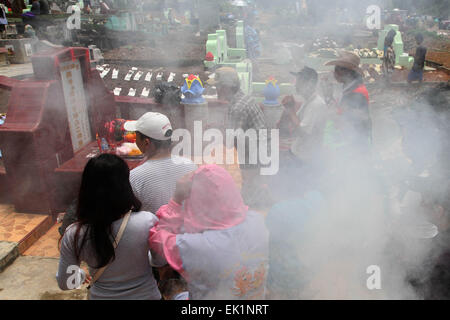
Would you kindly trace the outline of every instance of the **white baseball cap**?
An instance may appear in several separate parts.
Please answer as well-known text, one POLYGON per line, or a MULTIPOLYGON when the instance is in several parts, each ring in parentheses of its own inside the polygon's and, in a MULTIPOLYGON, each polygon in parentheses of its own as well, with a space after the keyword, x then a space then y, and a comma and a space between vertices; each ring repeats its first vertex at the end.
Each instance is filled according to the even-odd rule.
POLYGON ((151 138, 158 140, 167 140, 171 138, 171 132, 169 135, 168 130, 172 130, 171 124, 168 118, 164 115, 160 113, 154 112, 148 112, 143 115, 136 121, 129 121, 125 122, 124 127, 126 131, 138 131, 143 134, 151 138))

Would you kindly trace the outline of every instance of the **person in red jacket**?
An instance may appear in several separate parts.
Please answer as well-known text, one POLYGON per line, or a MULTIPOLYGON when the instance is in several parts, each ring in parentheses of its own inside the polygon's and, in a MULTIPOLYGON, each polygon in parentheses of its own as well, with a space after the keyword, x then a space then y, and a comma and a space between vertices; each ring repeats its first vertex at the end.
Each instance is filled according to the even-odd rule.
POLYGON ((338 104, 338 112, 341 116, 341 124, 339 129, 343 136, 345 144, 360 148, 367 150, 371 143, 372 130, 372 126, 369 109, 369 95, 366 86, 364 85, 362 76, 363 72, 359 66, 360 62, 360 58, 353 53, 344 51, 340 53, 340 58, 326 63, 326 65, 335 65, 334 75, 337 81, 343 84, 343 90, 342 97, 338 104))

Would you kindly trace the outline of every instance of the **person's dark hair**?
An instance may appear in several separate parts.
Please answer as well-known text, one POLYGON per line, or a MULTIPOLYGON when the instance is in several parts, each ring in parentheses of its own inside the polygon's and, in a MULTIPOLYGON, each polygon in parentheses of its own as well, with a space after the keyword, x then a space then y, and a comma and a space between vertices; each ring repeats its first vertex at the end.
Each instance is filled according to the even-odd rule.
POLYGON ((119 219, 130 210, 135 211, 139 211, 141 207, 141 203, 134 194, 129 179, 129 175, 130 171, 126 162, 116 155, 108 154, 102 154, 89 160, 84 169, 79 193, 77 209, 77 227, 74 239, 75 254, 78 260, 80 260, 80 255, 87 239, 89 239, 96 255, 98 266, 95 268, 100 268, 106 265, 115 259, 115 255, 113 243, 115 237, 112 233, 111 227, 113 222, 119 219), (83 237, 79 243, 80 231, 82 227, 86 227, 83 237))
POLYGON ((387 34, 385 38, 385 46, 391 46, 396 35, 396 31, 392 29, 387 33, 387 34))
POLYGON ((360 78, 362 79, 362 77, 357 71, 349 69, 344 67, 338 66, 336 64, 335 69, 336 72, 341 74, 346 78, 353 80, 360 78))
POLYGON ((424 40, 424 38, 422 34, 420 33, 419 33, 415 35, 415 39, 418 44, 422 44, 422 43, 424 40))
MULTIPOLYGON (((160 140, 154 139, 145 135, 138 131, 136 131, 136 134, 140 136, 141 139, 149 139, 152 144, 154 144, 157 150, 162 149, 170 149, 172 142, 172 140, 171 139, 165 140, 160 140)), ((168 137, 172 135, 172 131, 170 128, 168 131, 167 129, 166 136, 168 137)))
POLYGON ((317 85, 318 80, 318 76, 317 72, 313 69, 308 67, 305 67, 302 71, 296 74, 297 81, 300 82, 312 83, 313 85, 317 85))

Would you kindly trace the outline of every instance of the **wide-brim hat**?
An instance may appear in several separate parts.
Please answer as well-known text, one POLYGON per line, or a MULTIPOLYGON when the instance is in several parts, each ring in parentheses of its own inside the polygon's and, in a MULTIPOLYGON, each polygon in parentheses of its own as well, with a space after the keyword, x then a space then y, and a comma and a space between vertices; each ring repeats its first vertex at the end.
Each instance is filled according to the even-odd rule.
POLYGON ((351 52, 345 51, 339 51, 338 54, 339 54, 339 58, 325 63, 326 66, 338 66, 355 71, 363 75, 363 70, 359 67, 360 63, 360 58, 355 54, 351 52))

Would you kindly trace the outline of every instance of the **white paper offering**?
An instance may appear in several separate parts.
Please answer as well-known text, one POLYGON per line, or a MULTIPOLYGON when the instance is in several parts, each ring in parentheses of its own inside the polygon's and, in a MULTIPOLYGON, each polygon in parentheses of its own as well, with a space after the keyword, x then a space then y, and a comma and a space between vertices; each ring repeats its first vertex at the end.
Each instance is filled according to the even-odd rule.
POLYGON ((162 80, 163 72, 159 72, 156 77, 156 80, 161 81, 162 80))
POLYGON ((111 68, 105 68, 101 74, 100 73, 101 78, 103 78, 109 73, 110 69, 111 68))
POLYGON ((114 68, 113 71, 112 75, 112 79, 117 79, 118 77, 119 70, 114 68))
POLYGON ((132 88, 130 88, 129 91, 128 96, 130 96, 134 97, 136 92, 136 89, 132 88))
POLYGON ((174 78, 176 74, 171 72, 168 78, 167 82, 173 82, 174 78))
POLYGON ((152 78, 152 75, 154 75, 150 72, 148 72, 145 77, 145 81, 146 81, 150 82, 152 78))
POLYGON ((148 97, 150 92, 150 89, 147 89, 145 86, 142 91, 141 96, 146 97, 148 97))
POLYGON ((131 70, 136 71, 139 69, 136 67, 132 67, 131 70))
POLYGON ((143 72, 142 71, 138 71, 135 75, 133 79, 136 81, 138 81, 141 77, 143 74, 143 72))
POLYGON ((124 79, 124 80, 129 81, 130 81, 132 76, 134 73, 134 71, 133 70, 129 70, 127 74, 124 79))
POLYGON ((116 96, 119 96, 122 89, 123 88, 116 87, 113 92, 114 92, 115 97, 116 96))

